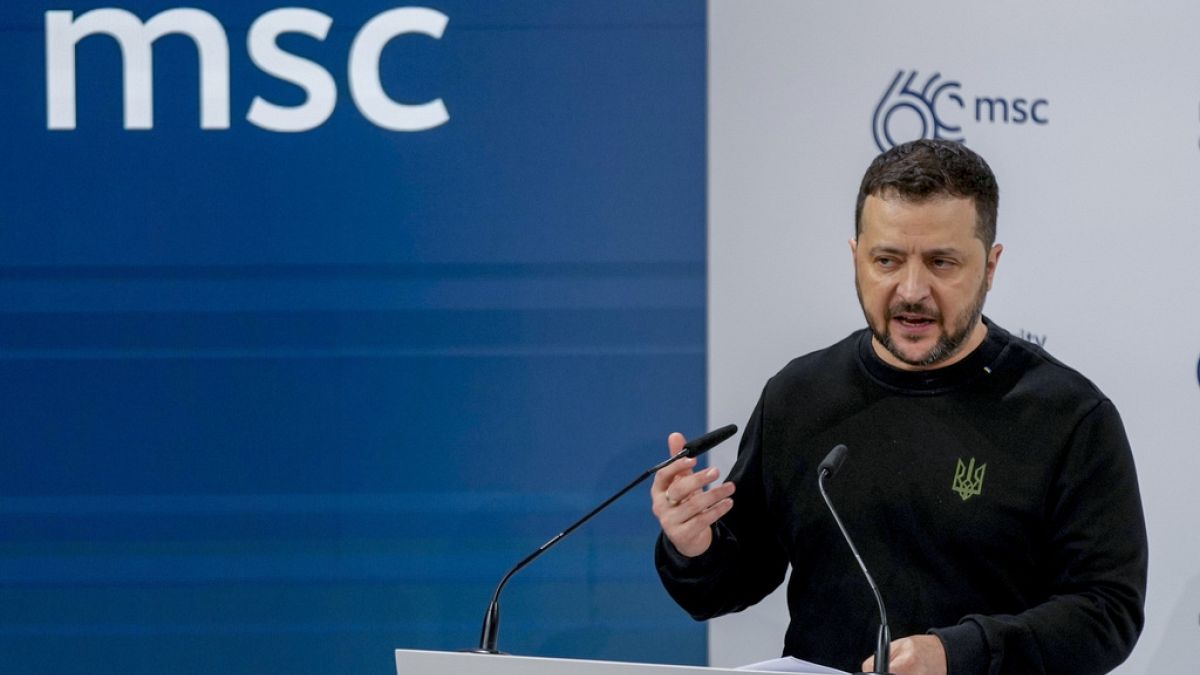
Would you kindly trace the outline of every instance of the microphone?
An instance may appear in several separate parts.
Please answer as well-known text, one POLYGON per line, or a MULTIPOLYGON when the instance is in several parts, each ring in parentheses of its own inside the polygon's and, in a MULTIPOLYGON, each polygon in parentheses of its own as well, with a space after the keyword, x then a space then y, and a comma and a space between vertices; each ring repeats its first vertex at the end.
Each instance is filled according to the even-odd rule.
POLYGON ((873 673, 882 674, 889 674, 889 663, 890 633, 884 603, 878 588, 834 507, 826 491, 825 482, 838 472, 848 456, 848 448, 842 443, 832 449, 818 467, 818 485, 821 495, 866 578, 878 604, 881 620, 877 640, 873 673))
POLYGON ((484 617, 479 647, 468 651, 481 654, 502 654, 496 648, 498 639, 499 621, 499 596, 510 578, 564 538, 656 472, 682 459, 697 457, 734 435, 737 431, 737 426, 731 424, 711 431, 687 443, 681 452, 653 466, 577 521, 539 547, 507 572, 496 587, 484 617))
MULTIPOLYGON (((682 455, 691 458, 698 457, 734 435, 738 429, 736 425, 730 424, 711 431, 685 444, 683 451, 661 465, 665 467, 677 459, 682 455)), ((654 469, 650 472, 655 472, 659 469, 654 469)))
POLYGON ((837 474, 844 463, 848 455, 848 448, 843 444, 839 444, 832 449, 819 466, 819 476, 824 477, 827 472, 829 479, 837 474))

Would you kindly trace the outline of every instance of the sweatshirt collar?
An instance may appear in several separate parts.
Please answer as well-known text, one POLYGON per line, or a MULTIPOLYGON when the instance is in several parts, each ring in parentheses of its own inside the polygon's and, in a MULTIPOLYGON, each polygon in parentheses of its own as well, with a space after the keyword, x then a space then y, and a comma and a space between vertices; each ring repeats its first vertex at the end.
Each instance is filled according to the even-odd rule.
POLYGON ((962 360, 948 366, 925 371, 911 371, 898 369, 884 362, 876 353, 872 345, 872 333, 865 329, 861 331, 858 350, 860 363, 869 376, 885 386, 902 392, 916 394, 935 394, 947 391, 980 377, 988 375, 992 372, 992 366, 1007 345, 1010 337, 1006 331, 990 321, 986 316, 983 321, 988 330, 984 341, 962 360))

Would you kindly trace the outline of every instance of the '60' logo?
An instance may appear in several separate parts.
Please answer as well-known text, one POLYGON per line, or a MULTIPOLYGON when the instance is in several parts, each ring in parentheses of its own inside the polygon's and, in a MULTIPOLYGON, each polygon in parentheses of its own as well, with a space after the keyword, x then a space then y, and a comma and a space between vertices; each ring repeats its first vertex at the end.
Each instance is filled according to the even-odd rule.
POLYGON ((961 127, 948 124, 938 116, 937 106, 939 98, 945 96, 962 108, 966 106, 957 92, 961 87, 960 82, 950 81, 939 83, 941 73, 933 73, 918 90, 915 84, 918 75, 916 71, 907 74, 901 70, 895 76, 875 110, 873 118, 874 139, 880 150, 884 151, 913 138, 907 134, 898 141, 893 138, 892 127, 898 116, 916 120, 920 124, 918 138, 944 139, 961 141, 961 127))
POLYGON ((919 84, 917 72, 900 71, 895 76, 875 109, 872 123, 874 140, 881 152, 898 144, 918 138, 925 138, 963 141, 962 128, 948 121, 946 114, 980 124, 1027 125, 1048 125, 1049 100, 1045 98, 1021 96, 982 96, 966 97, 961 94, 961 84, 956 81, 942 81, 939 73, 935 73, 919 84))

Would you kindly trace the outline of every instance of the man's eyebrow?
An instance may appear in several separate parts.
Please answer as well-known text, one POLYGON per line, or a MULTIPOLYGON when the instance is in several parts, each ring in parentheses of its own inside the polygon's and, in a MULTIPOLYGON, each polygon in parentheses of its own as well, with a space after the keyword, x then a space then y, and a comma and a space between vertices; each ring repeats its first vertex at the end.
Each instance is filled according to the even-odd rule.
MULTIPOLYGON (((921 255, 927 257, 962 257, 962 251, 954 247, 942 247, 919 252, 921 255)), ((867 252, 873 256, 882 254, 903 256, 908 255, 908 251, 902 248, 886 245, 876 245, 867 252)))

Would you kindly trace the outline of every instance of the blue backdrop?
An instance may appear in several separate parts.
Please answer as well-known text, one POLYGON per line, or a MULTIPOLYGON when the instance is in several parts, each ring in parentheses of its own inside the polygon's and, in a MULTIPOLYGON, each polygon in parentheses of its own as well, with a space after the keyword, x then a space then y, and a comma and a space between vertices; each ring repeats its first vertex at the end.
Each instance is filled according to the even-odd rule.
MULTIPOLYGON (((167 34, 153 45, 153 129, 124 129, 122 52, 112 35, 87 35, 76 43, 76 128, 48 129, 46 11, 112 8, 114 4, 18 2, 0 4, 0 117, 0 523, 0 649, 5 673, 393 672, 392 649, 473 647, 490 590, 509 566, 663 455, 668 430, 703 431, 705 372, 705 3, 701 1, 426 2, 450 19, 442 38, 406 34, 387 43, 378 73, 389 98, 408 103, 442 99, 451 119, 427 131, 381 129, 359 111, 348 88, 347 57, 359 28, 394 5, 372 1, 303 3, 333 19, 326 39, 285 33, 279 46, 323 67, 337 83, 337 104, 327 122, 298 134, 266 131, 245 118, 256 95, 284 107, 304 104, 305 90, 256 68, 246 49, 249 26, 276 3, 205 0, 190 4, 216 18, 229 40, 229 128, 200 129, 197 45, 187 35, 167 34)), ((505 594, 501 648, 520 654, 692 663, 705 660, 705 632, 671 603, 657 583, 650 554, 656 528, 641 490, 517 577, 505 594)), ((179 4, 128 1, 115 5, 144 21, 179 4)))

